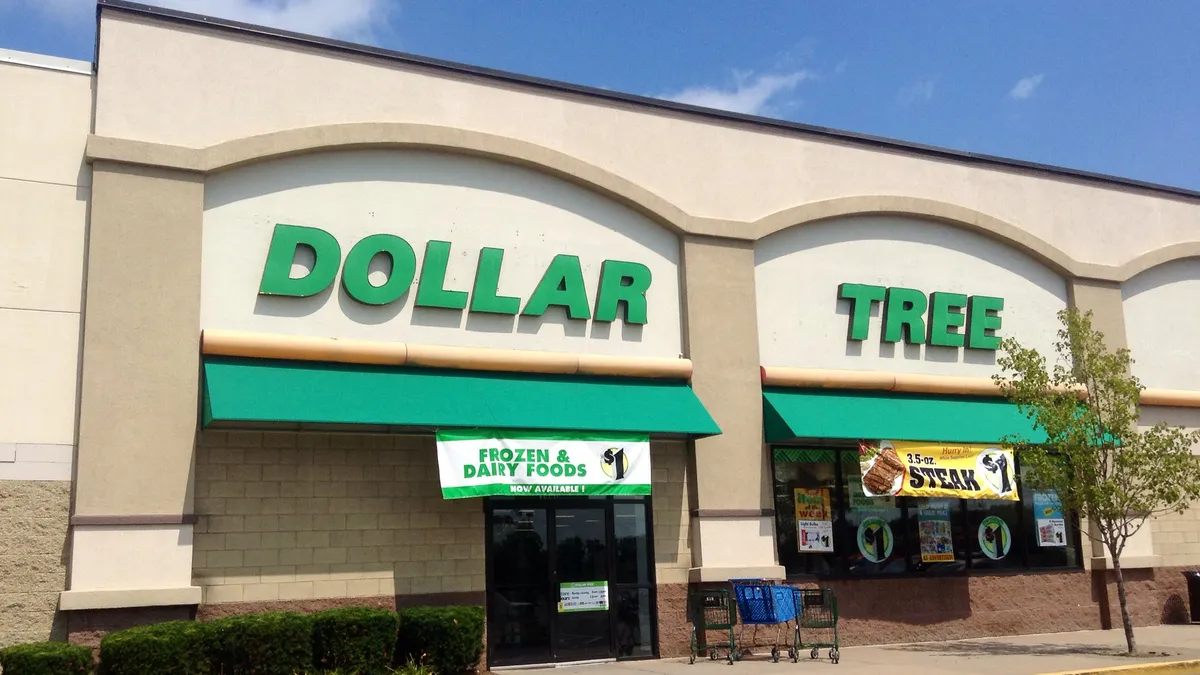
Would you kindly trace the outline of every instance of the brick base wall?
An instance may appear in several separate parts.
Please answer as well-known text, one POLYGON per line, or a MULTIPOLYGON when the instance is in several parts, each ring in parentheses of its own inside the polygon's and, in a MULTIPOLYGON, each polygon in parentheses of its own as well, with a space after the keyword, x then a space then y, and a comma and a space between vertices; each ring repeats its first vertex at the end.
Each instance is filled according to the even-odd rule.
POLYGON ((57 610, 59 593, 65 589, 68 552, 67 547, 71 484, 64 481, 28 481, 0 480, 0 648, 19 643, 64 639, 66 634, 65 620, 57 610))
MULTIPOLYGON (((824 582, 820 585, 835 590, 839 608, 839 642, 846 646, 959 639, 1111 628, 1120 629, 1121 622, 1115 579, 1110 571, 1107 580, 1108 608, 1091 572, 1073 571, 1067 572, 959 577, 847 580, 824 582)), ((1125 571, 1131 617, 1136 627, 1188 622, 1185 567, 1125 571)), ((690 625, 686 617, 686 585, 659 586, 660 651, 663 657, 683 656, 689 652, 690 625)), ((774 627, 738 627, 739 646, 768 645, 774 640, 774 627)), ((729 635, 712 631, 707 636, 715 645, 727 641, 729 635)), ((814 587, 818 584, 797 584, 803 587, 814 587)))

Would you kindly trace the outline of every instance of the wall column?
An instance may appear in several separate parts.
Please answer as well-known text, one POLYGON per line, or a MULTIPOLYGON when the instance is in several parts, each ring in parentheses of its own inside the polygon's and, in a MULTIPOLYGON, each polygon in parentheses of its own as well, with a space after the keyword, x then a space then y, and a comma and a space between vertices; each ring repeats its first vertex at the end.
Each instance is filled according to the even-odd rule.
MULTIPOLYGON (((1078 278, 1069 280, 1069 305, 1083 312, 1092 311, 1092 327, 1103 334, 1106 346, 1111 350, 1127 348, 1128 344, 1125 325, 1123 297, 1120 283, 1078 278)), ((1156 567, 1160 559, 1153 551, 1151 529, 1148 522, 1138 534, 1130 539, 1126 552, 1122 557, 1122 567, 1130 569, 1156 567)), ((1102 543, 1092 538, 1090 542, 1090 557, 1084 564, 1090 569, 1104 570, 1110 567, 1108 555, 1102 543)), ((1096 534, 1095 525, 1085 522, 1080 524, 1096 534)))
POLYGON ((693 485, 691 523, 693 558, 688 580, 693 582, 723 581, 733 577, 782 578, 784 571, 777 561, 769 468, 763 438, 761 377, 758 346, 753 243, 687 235, 682 243, 687 348, 694 365, 692 386, 723 432, 719 435, 695 441, 690 466, 693 485))
POLYGON ((204 177, 198 174, 97 161, 93 167, 93 187, 87 252, 78 454, 69 582, 59 601, 63 610, 195 605, 201 600, 200 588, 192 586, 192 525, 194 449, 198 418, 200 285, 204 177))

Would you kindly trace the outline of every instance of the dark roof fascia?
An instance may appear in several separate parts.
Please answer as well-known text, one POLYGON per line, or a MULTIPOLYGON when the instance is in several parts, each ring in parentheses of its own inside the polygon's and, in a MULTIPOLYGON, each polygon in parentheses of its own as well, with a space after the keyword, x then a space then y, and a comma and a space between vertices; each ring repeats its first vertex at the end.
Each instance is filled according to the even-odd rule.
POLYGON ((1071 179, 1137 189, 1200 200, 1200 191, 1112 175, 898 140, 825 127, 725 111, 532 76, 299 33, 122 0, 97 0, 97 28, 95 68, 99 68, 99 19, 104 10, 113 9, 178 23, 252 35, 322 49, 378 58, 426 69, 501 82, 519 86, 578 96, 723 122, 737 122, 761 128, 790 132, 855 145, 976 165, 1040 173, 1071 179))

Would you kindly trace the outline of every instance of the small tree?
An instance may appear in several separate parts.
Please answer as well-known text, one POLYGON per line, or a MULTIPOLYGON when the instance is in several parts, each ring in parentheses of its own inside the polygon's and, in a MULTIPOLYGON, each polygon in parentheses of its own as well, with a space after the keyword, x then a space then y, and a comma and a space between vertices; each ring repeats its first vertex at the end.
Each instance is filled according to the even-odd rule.
POLYGON ((1132 359, 1127 349, 1108 350, 1101 333, 1092 328, 1091 315, 1072 308, 1058 313, 1062 325, 1055 346, 1059 362, 1049 369, 1044 356, 1010 338, 1003 339, 998 364, 1003 372, 992 377, 1005 397, 1019 408, 1047 438, 1041 442, 1020 434, 1004 439, 1016 451, 1025 470, 1024 483, 1032 489, 1056 491, 1064 511, 1079 514, 1091 524, 1087 536, 1102 543, 1111 557, 1128 651, 1134 654, 1136 645, 1120 563, 1127 542, 1152 516, 1182 512, 1200 496, 1200 459, 1190 452, 1200 435, 1160 422, 1147 429, 1140 426, 1140 397, 1143 387, 1130 370, 1132 359))

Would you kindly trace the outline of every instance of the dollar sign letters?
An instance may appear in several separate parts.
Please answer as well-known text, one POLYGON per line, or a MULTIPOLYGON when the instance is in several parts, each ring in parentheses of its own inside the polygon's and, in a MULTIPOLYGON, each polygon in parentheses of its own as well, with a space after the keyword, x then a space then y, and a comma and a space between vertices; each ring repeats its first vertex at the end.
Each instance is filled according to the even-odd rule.
POLYGON ((623 448, 609 448, 602 453, 603 468, 604 472, 611 478, 618 481, 624 479, 628 466, 628 461, 623 448))

